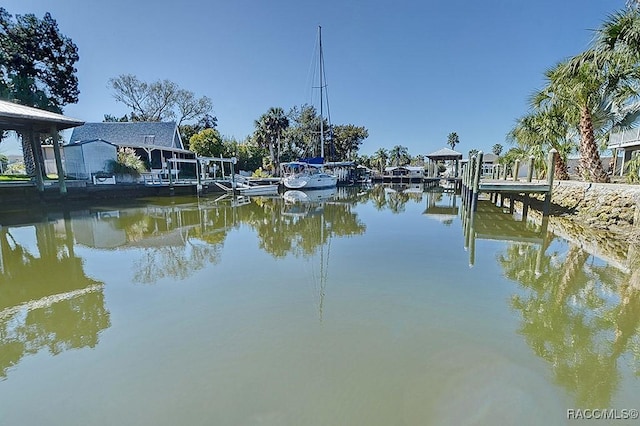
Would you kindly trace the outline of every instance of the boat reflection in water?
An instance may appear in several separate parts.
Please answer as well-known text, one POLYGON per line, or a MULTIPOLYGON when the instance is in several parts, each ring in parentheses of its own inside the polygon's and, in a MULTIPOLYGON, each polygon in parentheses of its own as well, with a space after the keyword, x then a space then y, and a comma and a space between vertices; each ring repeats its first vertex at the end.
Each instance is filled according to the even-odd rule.
POLYGON ((310 190, 301 191, 303 190, 289 190, 284 192, 283 197, 286 202, 292 203, 301 202, 299 203, 317 202, 328 201, 337 194, 337 187, 336 187, 322 189, 310 190))

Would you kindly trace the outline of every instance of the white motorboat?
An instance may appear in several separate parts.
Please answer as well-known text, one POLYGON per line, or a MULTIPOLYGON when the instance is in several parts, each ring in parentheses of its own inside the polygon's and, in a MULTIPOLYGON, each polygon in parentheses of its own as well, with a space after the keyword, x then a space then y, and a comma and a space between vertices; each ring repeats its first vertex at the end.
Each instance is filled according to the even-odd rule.
POLYGON ((281 164, 283 177, 282 181, 285 187, 289 189, 319 189, 337 187, 337 177, 324 172, 321 165, 317 165, 304 162, 290 162, 281 164))

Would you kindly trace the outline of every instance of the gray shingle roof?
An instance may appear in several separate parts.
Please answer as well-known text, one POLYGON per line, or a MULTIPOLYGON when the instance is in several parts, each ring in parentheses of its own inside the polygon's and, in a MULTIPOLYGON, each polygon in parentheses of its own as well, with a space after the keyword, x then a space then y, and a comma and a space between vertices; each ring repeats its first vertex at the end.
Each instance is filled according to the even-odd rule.
POLYGON ((182 143, 176 122, 104 122, 100 123, 87 123, 74 129, 69 142, 73 143, 86 140, 101 139, 112 143, 116 145, 165 147, 183 149, 182 143))

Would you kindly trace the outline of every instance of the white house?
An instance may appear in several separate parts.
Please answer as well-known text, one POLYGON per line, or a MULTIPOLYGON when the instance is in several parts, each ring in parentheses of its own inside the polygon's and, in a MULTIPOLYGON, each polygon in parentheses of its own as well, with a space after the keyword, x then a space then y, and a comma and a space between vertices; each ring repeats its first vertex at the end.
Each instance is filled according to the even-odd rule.
MULTIPOLYGON (((623 176, 625 163, 631 160, 636 151, 640 150, 640 127, 611 133, 609 139, 607 148, 611 150, 615 153, 614 157, 610 162, 613 173, 623 176), (622 153, 621 158, 617 158, 619 153, 622 153)), ((609 169, 609 167, 605 165, 605 170, 609 169)))
POLYGON ((420 166, 410 166, 393 166, 385 168, 385 175, 393 177, 399 177, 413 179, 422 179, 424 176, 424 167, 420 166))

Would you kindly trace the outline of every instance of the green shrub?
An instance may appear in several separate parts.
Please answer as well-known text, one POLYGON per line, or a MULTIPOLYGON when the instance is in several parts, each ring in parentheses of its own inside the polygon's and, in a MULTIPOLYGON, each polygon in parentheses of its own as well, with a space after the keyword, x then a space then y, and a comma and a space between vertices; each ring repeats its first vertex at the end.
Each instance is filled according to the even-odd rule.
POLYGON ((9 164, 5 170, 6 175, 7 174, 14 175, 25 175, 26 171, 24 162, 22 161, 18 161, 20 162, 16 162, 9 164))
POLYGON ((136 154, 134 148, 126 148, 119 148, 116 161, 111 160, 109 167, 111 173, 118 175, 130 175, 138 178, 140 174, 147 171, 144 161, 136 154))
POLYGON ((626 175, 626 179, 628 183, 636 183, 640 182, 640 156, 638 152, 634 152, 631 160, 626 163, 625 166, 626 175))
POLYGON ((254 171, 252 175, 252 177, 257 178, 265 178, 270 176, 269 174, 260 167, 254 171))

